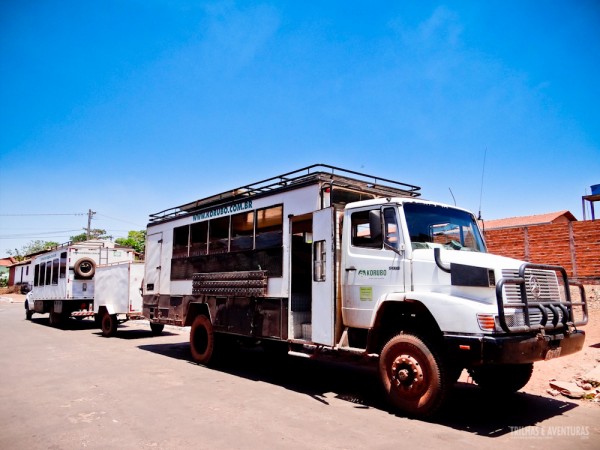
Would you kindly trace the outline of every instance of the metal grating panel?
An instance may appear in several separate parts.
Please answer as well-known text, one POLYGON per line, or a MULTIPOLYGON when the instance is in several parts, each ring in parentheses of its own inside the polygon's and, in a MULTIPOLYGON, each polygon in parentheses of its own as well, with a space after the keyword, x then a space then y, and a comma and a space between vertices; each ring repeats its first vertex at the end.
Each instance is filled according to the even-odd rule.
POLYGON ((267 293, 267 271, 242 271, 240 272, 227 272, 197 273, 193 275, 193 295, 232 296, 265 297, 267 293))

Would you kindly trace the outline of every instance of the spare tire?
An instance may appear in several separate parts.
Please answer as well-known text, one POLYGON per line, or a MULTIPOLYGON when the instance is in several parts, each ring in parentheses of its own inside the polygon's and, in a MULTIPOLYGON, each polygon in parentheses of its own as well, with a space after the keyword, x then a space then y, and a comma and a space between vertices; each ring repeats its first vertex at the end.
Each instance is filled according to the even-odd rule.
POLYGON ((96 264, 92 259, 88 258, 82 258, 75 263, 74 267, 74 271, 77 278, 84 279, 89 279, 94 276, 96 264))

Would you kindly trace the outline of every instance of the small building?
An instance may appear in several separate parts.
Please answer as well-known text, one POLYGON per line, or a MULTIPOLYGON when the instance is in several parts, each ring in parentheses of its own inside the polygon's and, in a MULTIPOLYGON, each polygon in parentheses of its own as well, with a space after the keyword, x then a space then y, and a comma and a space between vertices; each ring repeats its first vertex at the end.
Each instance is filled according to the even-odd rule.
POLYGON ((6 257, 4 258, 0 258, 0 280, 6 280, 6 284, 8 284, 10 266, 11 266, 17 262, 17 260, 13 257, 6 257))
POLYGON ((526 227, 541 225, 565 223, 572 222, 577 220, 573 214, 566 210, 562 211, 548 213, 535 215, 515 217, 502 219, 491 220, 483 222, 484 228, 486 230, 495 230, 507 228, 526 227))

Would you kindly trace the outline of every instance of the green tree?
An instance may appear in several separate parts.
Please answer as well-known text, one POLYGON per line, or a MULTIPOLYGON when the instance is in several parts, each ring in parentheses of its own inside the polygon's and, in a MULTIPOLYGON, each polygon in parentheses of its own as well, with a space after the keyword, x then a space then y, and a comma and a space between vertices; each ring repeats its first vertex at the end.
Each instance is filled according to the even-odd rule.
MULTIPOLYGON (((102 229, 90 229, 90 239, 108 240, 112 240, 112 236, 106 234, 106 230, 102 229)), ((78 242, 83 242, 88 240, 87 232, 86 232, 70 237, 70 240, 75 243, 78 242)))
POLYGON ((145 250, 145 246, 146 232, 144 229, 139 231, 129 231, 127 238, 119 238, 115 239, 115 243, 122 246, 127 247, 133 248, 137 253, 143 254, 145 250))
POLYGON ((27 255, 45 250, 49 248, 55 247, 59 245, 59 243, 52 241, 34 240, 29 243, 21 247, 21 249, 8 250, 7 252, 9 256, 13 256, 19 261, 24 260, 27 255))

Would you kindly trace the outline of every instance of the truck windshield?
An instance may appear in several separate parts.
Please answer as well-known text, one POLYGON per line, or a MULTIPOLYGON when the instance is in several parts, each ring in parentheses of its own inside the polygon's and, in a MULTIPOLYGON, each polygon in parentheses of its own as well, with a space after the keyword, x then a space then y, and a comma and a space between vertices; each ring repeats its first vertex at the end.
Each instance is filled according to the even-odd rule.
POLYGON ((414 203, 405 203, 403 207, 413 249, 440 247, 447 249, 487 252, 474 218, 470 213, 449 207, 428 204, 414 203))

